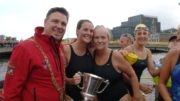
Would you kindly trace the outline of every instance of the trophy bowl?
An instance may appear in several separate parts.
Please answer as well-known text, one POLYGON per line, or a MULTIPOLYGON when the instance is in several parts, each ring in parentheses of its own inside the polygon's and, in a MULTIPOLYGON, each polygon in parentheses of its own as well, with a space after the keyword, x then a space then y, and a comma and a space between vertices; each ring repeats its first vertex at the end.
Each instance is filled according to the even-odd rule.
POLYGON ((81 88, 78 84, 78 88, 80 88, 82 90, 81 93, 83 97, 83 101, 93 101, 91 100, 95 99, 96 95, 96 93, 102 93, 106 88, 109 84, 109 80, 105 80, 105 79, 99 76, 89 73, 80 73, 80 74, 83 78, 83 85, 81 88), (105 85, 100 91, 99 89, 102 83, 105 83, 105 85))

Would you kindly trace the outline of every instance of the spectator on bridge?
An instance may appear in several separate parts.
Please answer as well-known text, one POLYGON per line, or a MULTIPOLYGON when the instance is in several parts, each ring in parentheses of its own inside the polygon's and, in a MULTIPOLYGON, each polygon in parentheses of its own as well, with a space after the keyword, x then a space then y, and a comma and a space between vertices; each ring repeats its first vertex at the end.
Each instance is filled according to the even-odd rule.
POLYGON ((65 8, 61 7, 54 7, 49 10, 44 21, 44 27, 36 27, 35 30, 35 35, 32 37, 22 42, 15 47, 10 58, 5 79, 4 86, 4 91, 5 101, 64 101, 64 63, 62 55, 63 55, 63 48, 61 42, 65 32, 69 17, 68 11, 65 8))
POLYGON ((126 48, 128 46, 133 44, 134 40, 132 35, 127 33, 128 34, 122 34, 119 39, 119 44, 121 48, 122 49, 126 48))
MULTIPOLYGON (((124 49, 127 50, 129 52, 131 52, 137 55, 138 57, 137 61, 132 65, 133 68, 138 78, 139 82, 140 82, 140 78, 145 68, 147 68, 151 75, 154 76, 159 75, 159 70, 155 68, 154 63, 153 65, 152 54, 150 50, 151 49, 146 48, 145 45, 148 42, 149 30, 146 25, 142 24, 138 24, 135 28, 134 32, 135 36, 135 39, 134 43, 126 48, 124 49)), ((149 94, 147 93, 152 93, 153 87, 154 86, 147 84, 143 84, 141 83, 139 84, 140 88, 144 93, 149 94)), ((132 91, 130 86, 129 85, 129 90, 132 95, 132 91)))
MULTIPOLYGON (((168 41, 168 46, 169 50, 172 49, 174 49, 178 47, 179 45, 177 44, 180 44, 180 27, 176 33, 176 36, 171 36, 168 41)), ((161 65, 163 62, 164 57, 160 59, 160 60, 161 65)))

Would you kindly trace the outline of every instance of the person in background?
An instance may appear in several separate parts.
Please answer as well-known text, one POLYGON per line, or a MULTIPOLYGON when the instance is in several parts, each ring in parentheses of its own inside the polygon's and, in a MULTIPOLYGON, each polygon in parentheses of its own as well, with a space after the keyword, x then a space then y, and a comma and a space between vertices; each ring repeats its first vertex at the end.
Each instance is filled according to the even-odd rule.
POLYGON ((111 38, 111 35, 109 31, 103 26, 96 26, 94 30, 93 42, 94 44, 95 49, 94 54, 94 74, 99 76, 110 81, 110 83, 105 90, 101 93, 97 94, 97 97, 99 101, 130 101, 128 93, 128 91, 123 80, 122 72, 127 74, 130 79, 130 83, 131 83, 133 89, 134 95, 131 101, 141 101, 141 94, 139 88, 139 84, 137 78, 137 77, 131 66, 122 56, 118 51, 113 51, 112 49, 108 48, 109 42, 111 38))
MULTIPOLYGON (((169 51, 170 49, 174 49, 176 46, 176 42, 177 36, 171 36, 168 41, 168 47, 169 51)), ((161 62, 158 64, 154 62, 154 63, 156 67, 161 68, 162 66, 162 64, 164 57, 159 60, 161 62)))
POLYGON ((178 41, 179 39, 178 35, 180 35, 180 27, 177 32, 177 36, 176 43, 177 41, 176 47, 178 48, 172 49, 171 49, 165 57, 163 61, 162 67, 161 69, 159 82, 158 87, 159 87, 159 91, 161 95, 164 100, 165 101, 179 101, 180 97, 180 77, 179 79, 180 73, 180 48, 177 47, 180 47, 180 45, 178 41), (167 80, 168 82, 168 80, 170 76, 172 81, 171 84, 170 93, 166 86, 167 80))
POLYGON ((132 35, 127 33, 128 34, 122 34, 119 39, 119 44, 121 48, 122 49, 126 48, 128 46, 133 44, 134 40, 132 35))
POLYGON ((180 47, 180 24, 176 33, 177 38, 176 41, 176 48, 180 48, 179 45, 180 47))
MULTIPOLYGON (((168 41, 168 49, 170 50, 171 49, 175 49, 179 47, 179 45, 178 45, 180 42, 180 27, 177 31, 175 36, 171 36, 168 41)), ((160 59, 160 61, 161 65, 162 65, 164 57, 160 59)), ((160 65, 160 67, 161 67, 161 66, 160 65)))
POLYGON ((176 36, 177 36, 177 40, 180 40, 180 24, 177 29, 176 36))
POLYGON ((93 32, 94 28, 93 23, 89 20, 85 19, 78 21, 76 30, 77 38, 75 42, 74 42, 70 45, 65 46, 66 58, 66 65, 67 63, 66 72, 66 83, 67 83, 66 87, 66 91, 67 95, 69 95, 75 101, 79 101, 83 99, 81 94, 80 91, 81 91, 77 86, 81 79, 79 78, 81 77, 76 74, 78 72, 82 72, 91 73, 93 69, 93 59, 90 51, 89 50, 89 46, 91 42, 93 36, 93 32))
MULTIPOLYGON (((131 45, 125 48, 125 50, 129 52, 129 53, 133 53, 137 55, 138 59, 137 60, 133 65, 132 63, 132 66, 138 78, 138 80, 140 83, 140 78, 145 68, 148 68, 148 70, 152 76, 160 75, 159 74, 159 70, 155 68, 154 63, 153 65, 152 55, 151 51, 147 48, 146 49, 145 45, 148 41, 149 31, 146 25, 142 24, 137 24, 139 25, 136 25, 134 33, 135 35, 135 40, 133 44, 134 45, 131 45)), ((143 92, 143 93, 147 94, 152 92, 153 88, 153 86, 152 85, 139 83, 139 86, 140 88, 143 92)), ((129 90, 131 95, 133 95, 131 88, 131 86, 128 86, 129 90)))
POLYGON ((44 27, 36 27, 34 36, 26 40, 25 40, 19 44, 14 48, 8 64, 7 71, 4 84, 4 95, 5 101, 63 101, 64 99, 64 63, 62 55, 63 53, 63 47, 61 43, 61 41, 63 37, 66 30, 67 22, 68 24, 69 14, 68 12, 65 8, 61 7, 53 7, 47 12, 46 17, 44 21, 44 27))
POLYGON ((173 49, 173 48, 176 44, 176 42, 177 36, 171 36, 168 41, 168 47, 169 49, 173 49))

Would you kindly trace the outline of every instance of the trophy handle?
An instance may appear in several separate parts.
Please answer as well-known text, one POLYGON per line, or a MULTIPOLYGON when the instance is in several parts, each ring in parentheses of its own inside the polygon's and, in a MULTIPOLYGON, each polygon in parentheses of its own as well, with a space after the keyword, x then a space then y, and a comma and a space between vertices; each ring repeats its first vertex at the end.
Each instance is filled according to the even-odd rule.
MULTIPOLYGON (((80 76, 84 76, 82 72, 81 74, 80 70, 79 72, 76 73, 80 75, 80 76)), ((81 87, 78 83, 77 87, 82 90, 84 87, 81 87)))
POLYGON ((106 81, 102 81, 106 84, 104 87, 101 91, 97 91, 97 93, 101 93, 106 89, 109 84, 109 80, 104 80, 106 81))

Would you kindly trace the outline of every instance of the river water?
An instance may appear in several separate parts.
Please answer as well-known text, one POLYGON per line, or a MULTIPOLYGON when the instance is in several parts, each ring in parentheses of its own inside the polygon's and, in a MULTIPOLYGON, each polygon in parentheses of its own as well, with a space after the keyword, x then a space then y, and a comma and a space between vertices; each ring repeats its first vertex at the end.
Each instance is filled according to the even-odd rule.
POLYGON ((3 80, 4 80, 5 72, 6 74, 6 69, 8 62, 8 58, 2 58, 4 59, 0 59, 0 81, 3 80))
MULTIPOLYGON (((8 58, 5 58, 1 59, 0 57, 0 82, 2 79, 3 81, 5 76, 6 70, 6 68, 8 64, 8 58)), ((152 78, 147 70, 148 69, 145 69, 142 75, 141 79, 141 83, 152 84, 153 85, 154 84, 152 80, 152 78)), ((160 63, 160 61, 159 60, 164 57, 166 53, 153 53, 153 59, 156 63, 160 63)), ((146 95, 146 97, 147 101, 154 101, 155 99, 155 90, 154 88, 153 93, 149 94, 146 95)))

